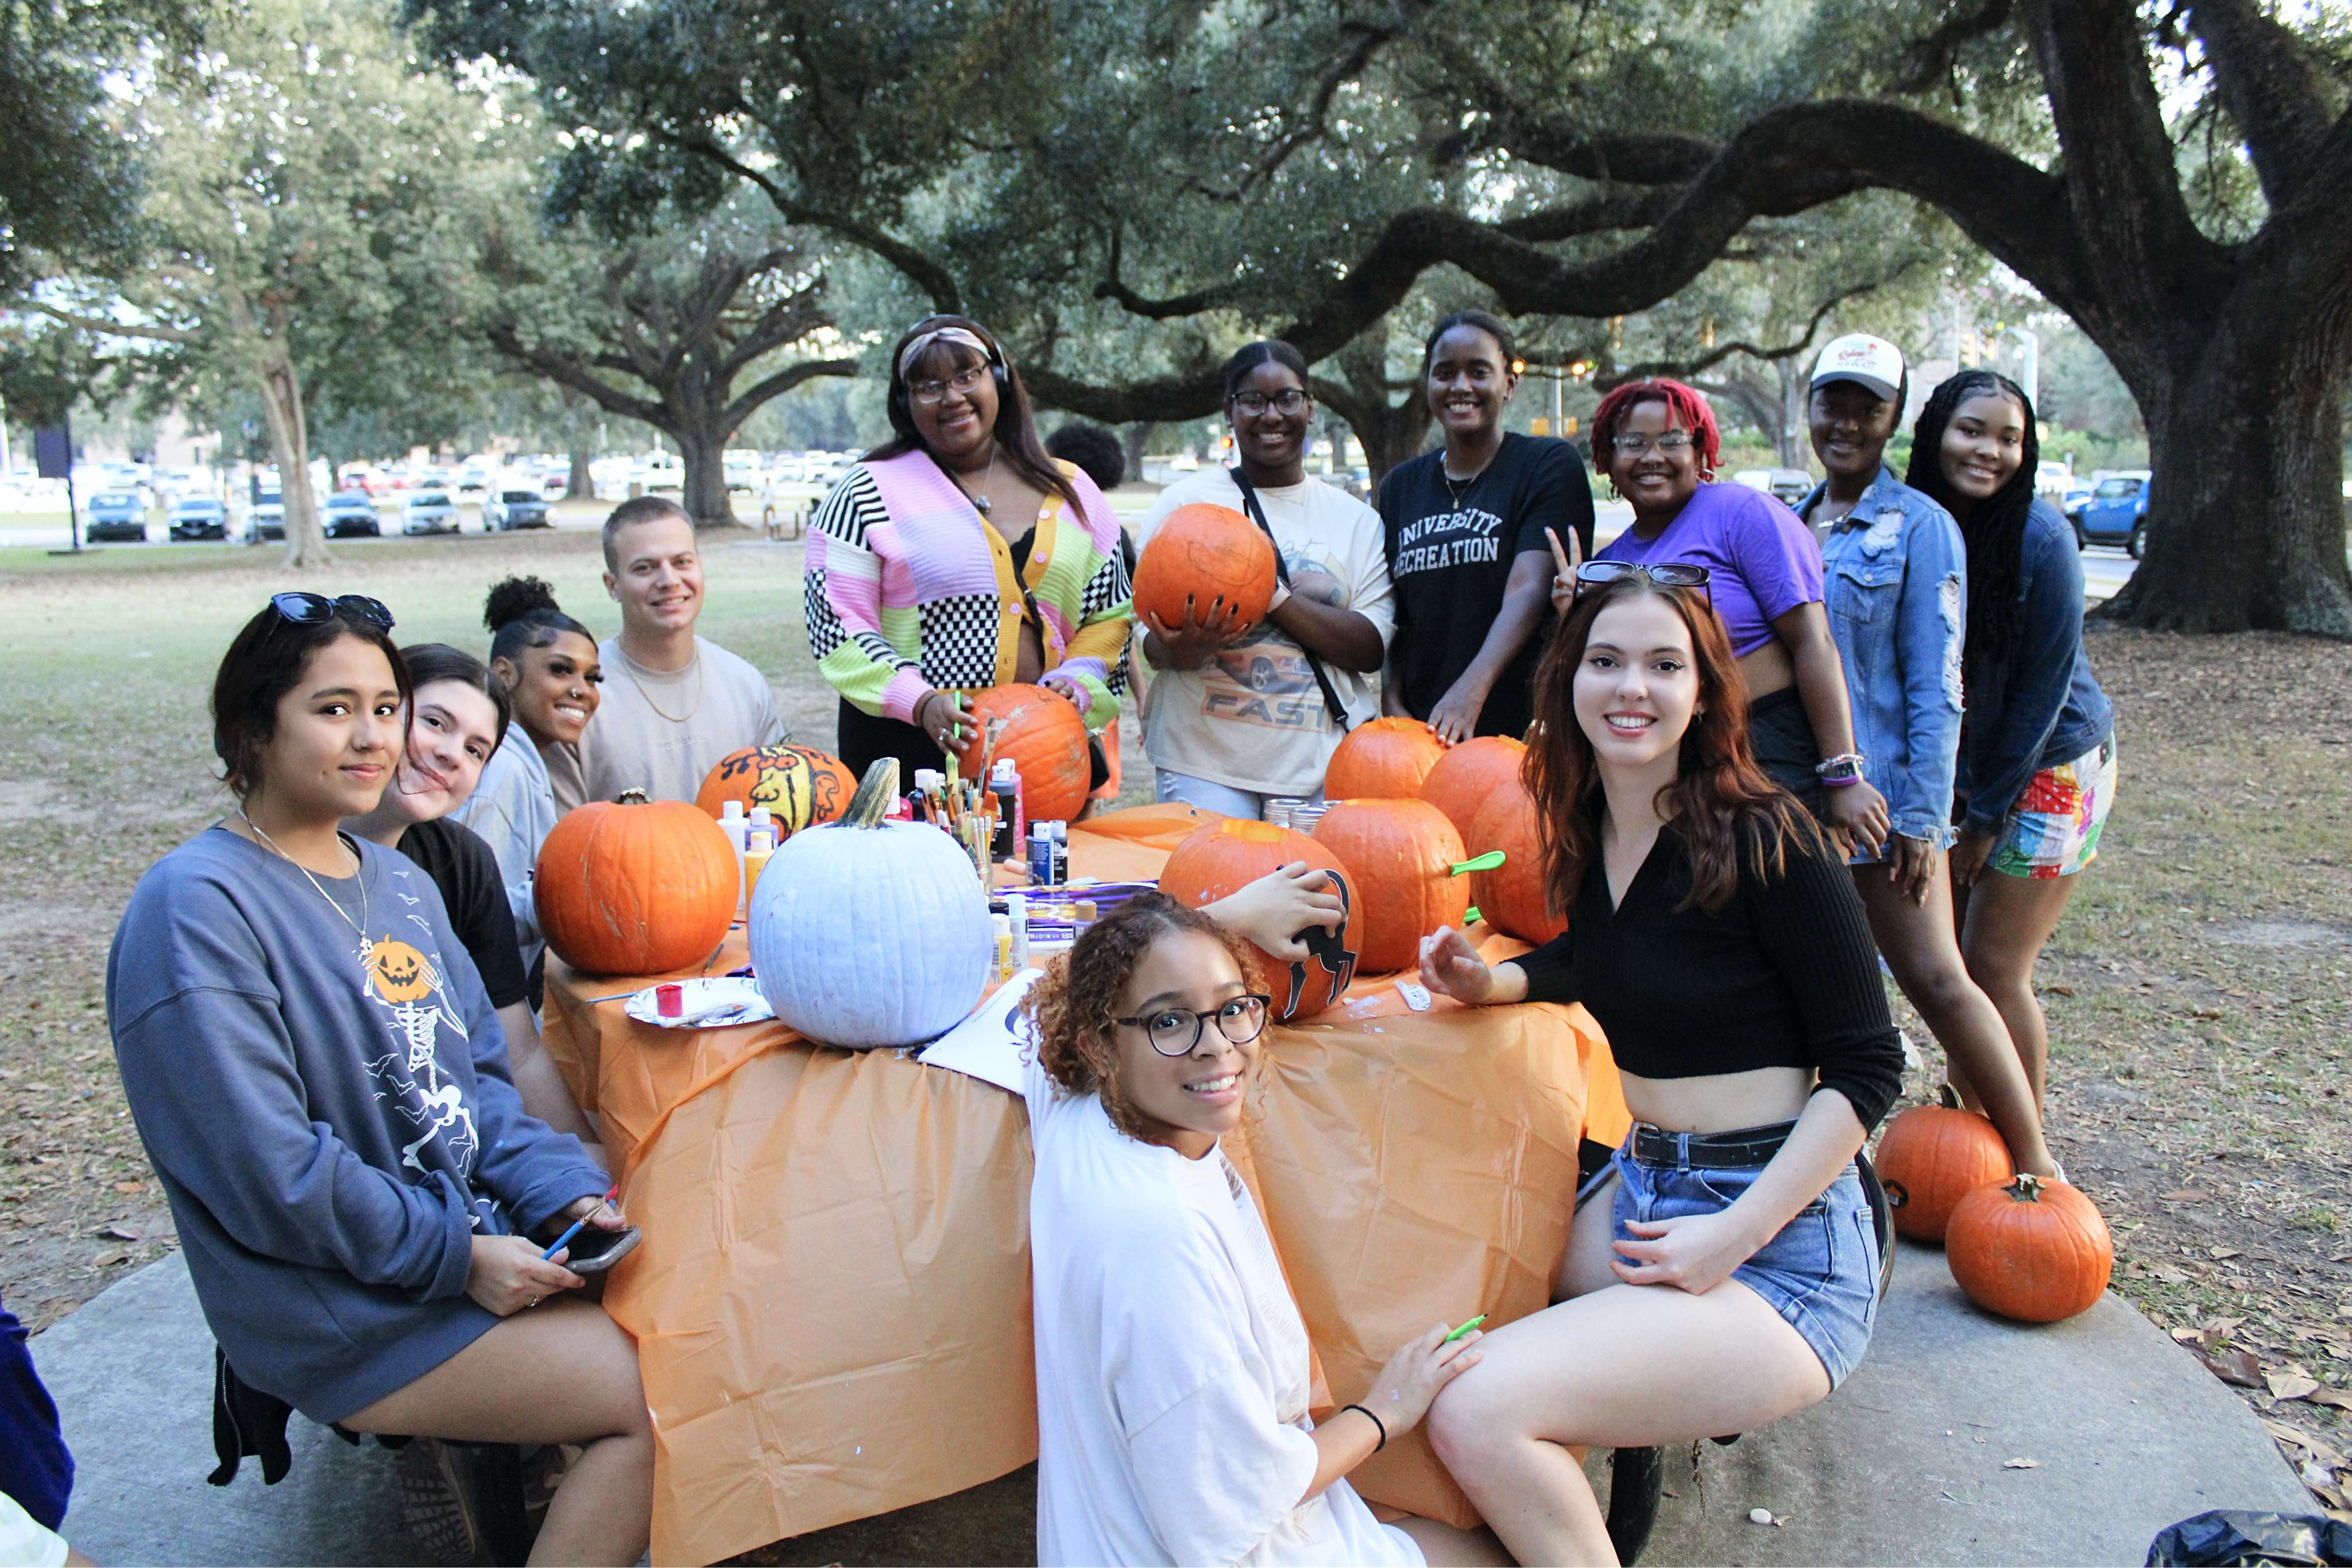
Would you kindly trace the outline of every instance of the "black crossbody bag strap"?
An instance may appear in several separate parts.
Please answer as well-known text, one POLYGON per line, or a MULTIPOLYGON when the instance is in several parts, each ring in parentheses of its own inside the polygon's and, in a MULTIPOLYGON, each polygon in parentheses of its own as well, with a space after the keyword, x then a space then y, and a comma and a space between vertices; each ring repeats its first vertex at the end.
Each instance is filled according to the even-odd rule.
MULTIPOLYGON (((1243 498, 1246 513, 1274 546, 1277 578, 1283 588, 1290 587, 1289 575, 1278 543, 1265 515, 1255 488, 1237 465, 1229 472, 1243 498)), ((1301 643, 1300 649, 1326 705, 1327 712, 1337 727, 1345 734, 1350 727, 1349 716, 1321 659, 1301 643)))

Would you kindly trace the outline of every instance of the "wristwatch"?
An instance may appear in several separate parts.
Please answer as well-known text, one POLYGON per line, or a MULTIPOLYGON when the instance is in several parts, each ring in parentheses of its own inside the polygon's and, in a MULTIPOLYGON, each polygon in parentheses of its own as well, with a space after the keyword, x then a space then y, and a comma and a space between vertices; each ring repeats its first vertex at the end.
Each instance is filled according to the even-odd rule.
POLYGON ((1865 755, 1856 752, 1827 758, 1814 766, 1813 771, 1823 784, 1832 786, 1849 785, 1863 780, 1865 755))

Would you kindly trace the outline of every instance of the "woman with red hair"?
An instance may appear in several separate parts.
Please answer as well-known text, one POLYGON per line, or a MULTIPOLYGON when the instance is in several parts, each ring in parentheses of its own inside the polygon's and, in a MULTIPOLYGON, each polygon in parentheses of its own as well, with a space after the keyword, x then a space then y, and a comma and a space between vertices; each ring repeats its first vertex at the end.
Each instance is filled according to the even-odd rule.
MULTIPOLYGON (((1595 559, 1645 563, 1685 562, 1709 570, 1714 601, 1749 691, 1748 721, 1758 765, 1828 824, 1843 848, 1883 852, 1891 824, 1885 799, 1864 777, 1865 760, 1856 749, 1842 662, 1823 606, 1822 564, 1819 549, 1794 513, 1769 496, 1738 484, 1714 482, 1720 439, 1712 411, 1700 392, 1676 381, 1660 379, 1623 382, 1605 395, 1592 420, 1594 464, 1634 509, 1633 524, 1596 552, 1595 559)), ((1569 598, 1568 583, 1555 581, 1555 605, 1569 598)))
POLYGON ((1526 779, 1538 804, 1544 878, 1569 921, 1566 934, 1522 957, 1489 967, 1457 930, 1424 938, 1419 974, 1428 988, 1464 1002, 1582 1001, 1609 1037, 1634 1124, 1626 1142, 1580 1197, 1549 1309, 1487 1333, 1482 1360, 1442 1391, 1430 1415, 1435 1449, 1518 1563, 1614 1563, 1609 1535, 1574 1450, 1586 1446, 1649 1447, 1752 1429, 1822 1400, 1860 1362, 1875 1320, 1878 1239, 1853 1158, 1899 1089, 1902 1061, 1858 893, 1816 823, 1758 768, 1748 746, 1743 677, 1707 597, 1712 573, 1681 562, 1647 567, 1601 560, 1579 568, 1572 610, 1539 666, 1526 779))

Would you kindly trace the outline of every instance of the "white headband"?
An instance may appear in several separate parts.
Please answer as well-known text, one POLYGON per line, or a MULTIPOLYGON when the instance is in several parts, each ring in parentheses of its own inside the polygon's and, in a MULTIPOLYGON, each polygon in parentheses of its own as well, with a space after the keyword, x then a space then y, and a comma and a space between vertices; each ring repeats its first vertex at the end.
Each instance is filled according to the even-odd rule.
POLYGON ((984 361, 993 362, 996 357, 984 340, 968 329, 948 325, 915 338, 900 353, 896 369, 897 378, 903 382, 908 368, 921 352, 937 342, 945 341, 971 346, 982 353, 984 361))

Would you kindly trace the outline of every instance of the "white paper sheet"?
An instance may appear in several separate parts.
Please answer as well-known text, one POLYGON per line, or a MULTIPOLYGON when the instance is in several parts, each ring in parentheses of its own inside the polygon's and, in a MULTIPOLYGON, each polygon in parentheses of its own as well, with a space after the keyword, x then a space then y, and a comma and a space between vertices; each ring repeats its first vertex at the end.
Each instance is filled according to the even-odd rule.
POLYGON ((967 1019, 925 1049, 917 1059, 924 1064, 964 1073, 1021 1095, 1024 1092, 1025 1070, 1023 1056, 1032 1044, 1025 1021, 1021 1015, 1021 1002, 1044 971, 1033 967, 1012 977, 967 1019))

